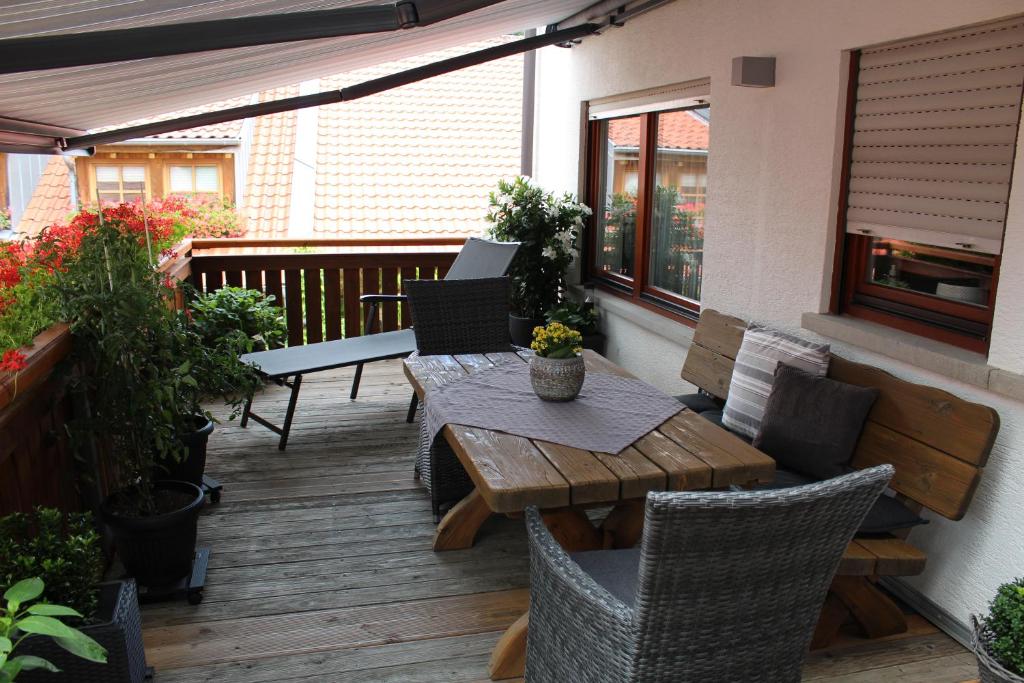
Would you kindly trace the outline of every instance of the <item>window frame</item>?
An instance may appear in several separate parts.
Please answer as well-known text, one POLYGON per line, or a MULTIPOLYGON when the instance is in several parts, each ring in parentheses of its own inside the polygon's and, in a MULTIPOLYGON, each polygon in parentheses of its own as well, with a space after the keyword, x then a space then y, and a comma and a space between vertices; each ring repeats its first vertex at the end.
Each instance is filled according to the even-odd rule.
POLYGON ((179 160, 169 159, 164 162, 164 178, 165 196, 179 195, 200 196, 211 196, 215 194, 219 200, 223 200, 225 195, 224 184, 224 176, 222 164, 209 162, 198 162, 188 159, 179 160), (196 191, 196 170, 200 167, 215 168, 217 175, 217 193, 196 191), (171 182, 171 172, 174 167, 190 168, 192 173, 192 191, 184 193, 172 191, 171 182))
POLYGON ((643 111, 587 121, 585 180, 586 203, 594 209, 588 224, 588 238, 586 242, 586 277, 589 282, 643 307, 687 323, 695 322, 700 316, 701 303, 650 284, 650 249, 653 227, 650 222, 652 212, 657 158, 657 117, 662 114, 706 108, 711 104, 706 98, 700 98, 693 104, 643 111), (616 273, 604 271, 597 267, 597 252, 599 217, 604 201, 602 190, 602 175, 604 147, 602 128, 609 120, 640 117, 640 136, 637 189, 636 228, 634 244, 634 275, 630 277, 616 273))
POLYGON ((99 201, 98 184, 98 167, 118 167, 119 198, 116 203, 125 203, 124 177, 123 168, 128 167, 134 167, 143 168, 144 174, 143 201, 149 201, 152 197, 152 179, 149 165, 139 160, 112 159, 108 160, 90 160, 88 177, 90 194, 90 201, 99 201))
MULTIPOLYGON (((842 160, 836 228, 836 240, 829 312, 865 320, 978 353, 987 354, 991 338, 991 329, 998 286, 1001 254, 995 254, 988 301, 984 307, 869 283, 865 277, 873 238, 886 235, 860 235, 848 233, 846 228, 851 180, 852 156, 861 50, 850 51, 843 139, 842 160), (977 331, 973 333, 969 331, 973 326, 977 331)), ((1010 194, 1013 189, 1011 173, 1010 194)))

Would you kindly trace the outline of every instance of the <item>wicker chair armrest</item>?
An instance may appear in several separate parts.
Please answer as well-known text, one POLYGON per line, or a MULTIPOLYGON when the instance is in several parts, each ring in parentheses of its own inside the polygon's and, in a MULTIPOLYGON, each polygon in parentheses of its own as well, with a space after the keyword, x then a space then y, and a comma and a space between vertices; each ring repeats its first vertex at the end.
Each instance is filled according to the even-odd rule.
POLYGON ((408 297, 404 294, 364 294, 360 296, 360 302, 364 304, 369 303, 406 302, 408 297))
POLYGON ((632 617, 632 609, 609 592, 578 566, 549 532, 538 509, 532 506, 526 509, 527 526, 532 550, 543 555, 547 562, 556 572, 556 577, 566 590, 611 618, 628 623, 632 617))

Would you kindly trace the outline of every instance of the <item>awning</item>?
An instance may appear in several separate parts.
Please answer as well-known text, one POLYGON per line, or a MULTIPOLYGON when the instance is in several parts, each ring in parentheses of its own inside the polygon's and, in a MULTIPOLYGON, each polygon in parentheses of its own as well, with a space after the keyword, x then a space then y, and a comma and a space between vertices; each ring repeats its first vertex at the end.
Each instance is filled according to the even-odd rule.
MULTIPOLYGON (((448 4, 474 10, 423 26, 272 44, 264 44, 73 67, 0 74, 0 131, 70 138, 81 132, 269 89, 332 73, 338 73, 535 27, 555 24, 575 15, 586 17, 587 8, 607 13, 609 3, 590 0, 524 0, 484 1, 460 0, 448 4)), ((172 26, 181 23, 351 8, 373 18, 372 9, 390 4, 372 0, 327 0, 303 2, 276 0, 154 0, 127 2, 123 0, 80 0, 42 3, 32 0, 22 0, 0 4, 0 46, 4 40, 145 27, 172 26)), ((427 16, 431 6, 442 16, 447 6, 438 0, 399 2, 390 6, 424 4, 427 16)))

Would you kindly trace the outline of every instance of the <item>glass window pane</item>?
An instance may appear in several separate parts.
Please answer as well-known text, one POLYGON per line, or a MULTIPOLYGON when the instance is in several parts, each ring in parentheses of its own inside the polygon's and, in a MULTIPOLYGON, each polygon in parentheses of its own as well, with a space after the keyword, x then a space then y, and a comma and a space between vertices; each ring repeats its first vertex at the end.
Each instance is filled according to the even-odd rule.
POLYGON ((215 193, 219 191, 218 170, 216 166, 200 166, 195 168, 195 192, 215 193))
POLYGON ((120 184, 116 181, 112 182, 97 182, 97 190, 101 193, 113 193, 114 195, 118 195, 120 191, 120 184))
POLYGON ((700 301, 701 284, 710 118, 707 107, 695 110, 669 112, 656 115, 657 147, 655 162, 655 184, 652 205, 649 280, 650 285, 695 301, 700 301))
POLYGON ((145 183, 145 168, 138 166, 126 166, 122 168, 122 178, 125 183, 131 182, 136 183, 145 183))
POLYGON ((170 191, 173 193, 189 193, 193 191, 193 176, 192 167, 188 166, 172 166, 170 169, 170 191))
POLYGON ((951 301, 987 306, 993 279, 995 257, 988 254, 939 247, 887 238, 873 238, 869 246, 870 251, 866 276, 868 283, 895 289, 924 294, 951 301))
POLYGON ((603 122, 601 128, 602 149, 601 187, 600 194, 602 205, 597 209, 596 267, 603 272, 615 273, 629 277, 634 276, 634 249, 636 229, 636 208, 639 177, 639 161, 641 116, 635 116, 603 122))
POLYGON ((95 168, 96 176, 97 183, 119 183, 120 179, 119 167, 113 166, 98 166, 95 168))

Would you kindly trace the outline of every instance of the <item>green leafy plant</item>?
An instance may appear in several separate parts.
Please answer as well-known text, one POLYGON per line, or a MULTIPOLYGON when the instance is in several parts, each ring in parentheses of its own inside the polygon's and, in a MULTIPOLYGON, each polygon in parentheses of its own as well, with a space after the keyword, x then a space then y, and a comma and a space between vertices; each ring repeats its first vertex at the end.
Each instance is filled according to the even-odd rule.
POLYGON ((582 351, 582 335, 577 331, 569 328, 558 322, 553 322, 544 327, 539 326, 534 328, 531 348, 538 356, 556 359, 566 359, 574 357, 582 351))
POLYGON ((62 319, 70 321, 74 342, 72 357, 82 370, 72 377, 72 388, 88 397, 92 414, 78 416, 69 424, 77 445, 87 438, 106 445, 130 491, 119 497, 119 506, 125 514, 146 515, 159 513, 152 486, 154 462, 180 461, 185 452, 179 436, 194 429, 194 416, 203 414, 195 366, 183 353, 198 340, 166 302, 175 284, 153 268, 148 243, 116 217, 110 217, 84 234, 75 255, 56 276, 55 283, 62 319))
POLYGON ((544 316, 547 323, 558 322, 585 335, 597 333, 598 313, 592 302, 585 302, 581 303, 573 300, 566 300, 556 307, 548 311, 544 316))
POLYGON ((257 291, 233 287, 226 287, 212 293, 195 296, 186 310, 181 313, 183 323, 196 338, 196 342, 181 350, 182 357, 191 361, 200 394, 205 397, 220 397, 232 410, 228 419, 234 419, 240 414, 246 398, 262 385, 262 380, 253 368, 239 360, 239 355, 282 345, 287 333, 286 323, 280 308, 273 306, 274 297, 265 295, 257 291))
POLYGON ((488 234, 495 240, 520 242, 520 246, 508 272, 511 279, 513 306, 518 315, 528 318, 541 318, 561 300, 565 287, 565 273, 576 254, 577 242, 586 217, 590 215, 590 209, 568 194, 558 197, 533 184, 528 178, 518 177, 513 181, 499 181, 498 191, 490 194, 490 209, 486 219, 492 224, 488 234))
POLYGON ((982 620, 982 639, 987 650, 1004 668, 1018 675, 1024 675, 1024 578, 1018 578, 1012 582, 1001 585, 990 605, 989 614, 982 620))
POLYGON ((0 518, 0 588, 10 587, 22 576, 39 576, 47 586, 43 598, 48 602, 69 606, 89 619, 94 615, 98 604, 98 583, 102 580, 103 562, 100 538, 90 513, 65 514, 56 509, 39 507, 31 513, 14 513, 0 518))
POLYGON ((107 652, 99 643, 80 631, 62 622, 63 617, 82 618, 81 614, 72 608, 37 601, 44 592, 45 584, 39 577, 22 580, 10 587, 4 594, 4 605, 0 607, 0 683, 12 683, 22 671, 41 669, 52 672, 60 672, 58 668, 50 662, 39 657, 15 654, 17 647, 29 637, 50 637, 60 647, 77 656, 96 663, 107 663, 107 652))

